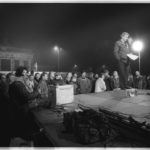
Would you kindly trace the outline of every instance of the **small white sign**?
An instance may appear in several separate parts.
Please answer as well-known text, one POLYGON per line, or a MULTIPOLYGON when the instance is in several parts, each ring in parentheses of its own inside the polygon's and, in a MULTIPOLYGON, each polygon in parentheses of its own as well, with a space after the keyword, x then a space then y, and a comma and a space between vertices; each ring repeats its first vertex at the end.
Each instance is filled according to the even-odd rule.
POLYGON ((60 105, 64 104, 71 103, 74 101, 74 94, 73 85, 65 85, 61 86, 57 86, 56 89, 56 105, 60 105))

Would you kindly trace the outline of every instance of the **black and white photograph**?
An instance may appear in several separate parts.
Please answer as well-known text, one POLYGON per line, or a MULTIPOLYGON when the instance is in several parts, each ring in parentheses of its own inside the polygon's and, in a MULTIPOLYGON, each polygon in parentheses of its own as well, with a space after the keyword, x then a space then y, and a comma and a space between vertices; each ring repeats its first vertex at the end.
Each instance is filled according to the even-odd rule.
POLYGON ((150 148, 150 67, 150 3, 142 1, 105 1, 76 1, 40 1, 6 1, 0 1, 0 112, 0 148, 12 148, 16 147, 35 148, 100 148, 104 149, 125 148, 150 148))

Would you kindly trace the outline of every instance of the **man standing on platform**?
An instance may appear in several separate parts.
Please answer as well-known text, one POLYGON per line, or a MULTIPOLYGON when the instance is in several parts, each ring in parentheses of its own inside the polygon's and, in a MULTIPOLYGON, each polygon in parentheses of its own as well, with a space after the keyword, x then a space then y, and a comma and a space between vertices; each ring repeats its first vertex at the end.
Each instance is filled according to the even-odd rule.
POLYGON ((130 70, 130 61, 127 55, 128 54, 130 53, 130 47, 131 47, 129 43, 130 43, 129 40, 129 33, 125 32, 124 31, 121 35, 121 39, 116 42, 115 45, 114 50, 114 54, 118 62, 119 69, 120 83, 121 88, 124 89, 129 88, 127 84, 127 81, 130 70))

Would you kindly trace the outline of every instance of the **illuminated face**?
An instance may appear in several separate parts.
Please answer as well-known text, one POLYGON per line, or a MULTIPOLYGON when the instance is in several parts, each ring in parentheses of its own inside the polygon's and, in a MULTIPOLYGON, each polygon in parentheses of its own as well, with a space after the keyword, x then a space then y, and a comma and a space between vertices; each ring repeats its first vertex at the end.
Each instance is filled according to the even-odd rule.
POLYGON ((124 34, 122 37, 123 42, 124 41, 127 41, 129 36, 128 34, 124 34))
POLYGON ((141 75, 140 74, 139 71, 136 71, 135 74, 137 76, 141 75))
POLYGON ((105 72, 104 75, 104 76, 108 77, 106 76, 109 76, 109 72, 105 72))
POLYGON ((75 82, 77 81, 77 78, 72 78, 72 81, 75 82))
POLYGON ((6 75, 4 73, 1 77, 1 79, 2 81, 6 81, 6 75))
POLYGON ((61 75, 59 74, 57 75, 56 76, 57 81, 58 80, 61 79, 61 75))
POLYGON ((95 74, 95 77, 96 79, 100 77, 99 76, 98 74, 95 74))
POLYGON ((76 77, 77 79, 77 74, 75 73, 74 72, 73 77, 76 77))
POLYGON ((82 74, 82 78, 85 78, 86 76, 86 72, 83 72, 82 74))
POLYGON ((67 76, 69 78, 73 77, 72 76, 72 73, 70 71, 67 76))
POLYGON ((37 76, 35 77, 38 81, 40 78, 40 74, 39 73, 35 75, 37 76))
POLYGON ((23 76, 26 76, 27 74, 27 70, 24 69, 22 73, 23 76))
POLYGON ((116 71, 114 71, 113 74, 113 76, 118 76, 118 72, 116 71))
POLYGON ((55 72, 51 72, 50 74, 50 78, 53 79, 55 76, 55 72))

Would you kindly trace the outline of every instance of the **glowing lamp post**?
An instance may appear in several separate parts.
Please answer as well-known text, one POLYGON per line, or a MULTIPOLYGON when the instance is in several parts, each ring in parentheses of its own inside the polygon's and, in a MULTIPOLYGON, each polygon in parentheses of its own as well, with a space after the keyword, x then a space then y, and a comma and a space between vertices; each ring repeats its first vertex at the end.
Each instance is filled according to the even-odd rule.
POLYGON ((54 46, 53 50, 54 48, 54 52, 55 50, 58 54, 58 73, 59 71, 59 65, 60 59, 59 61, 60 57, 60 48, 58 46, 54 46))
POLYGON ((142 51, 143 47, 143 43, 140 41, 134 41, 132 45, 132 49, 136 52, 138 52, 139 58, 139 73, 141 69, 140 68, 141 59, 140 61, 141 58, 140 53, 142 51))

